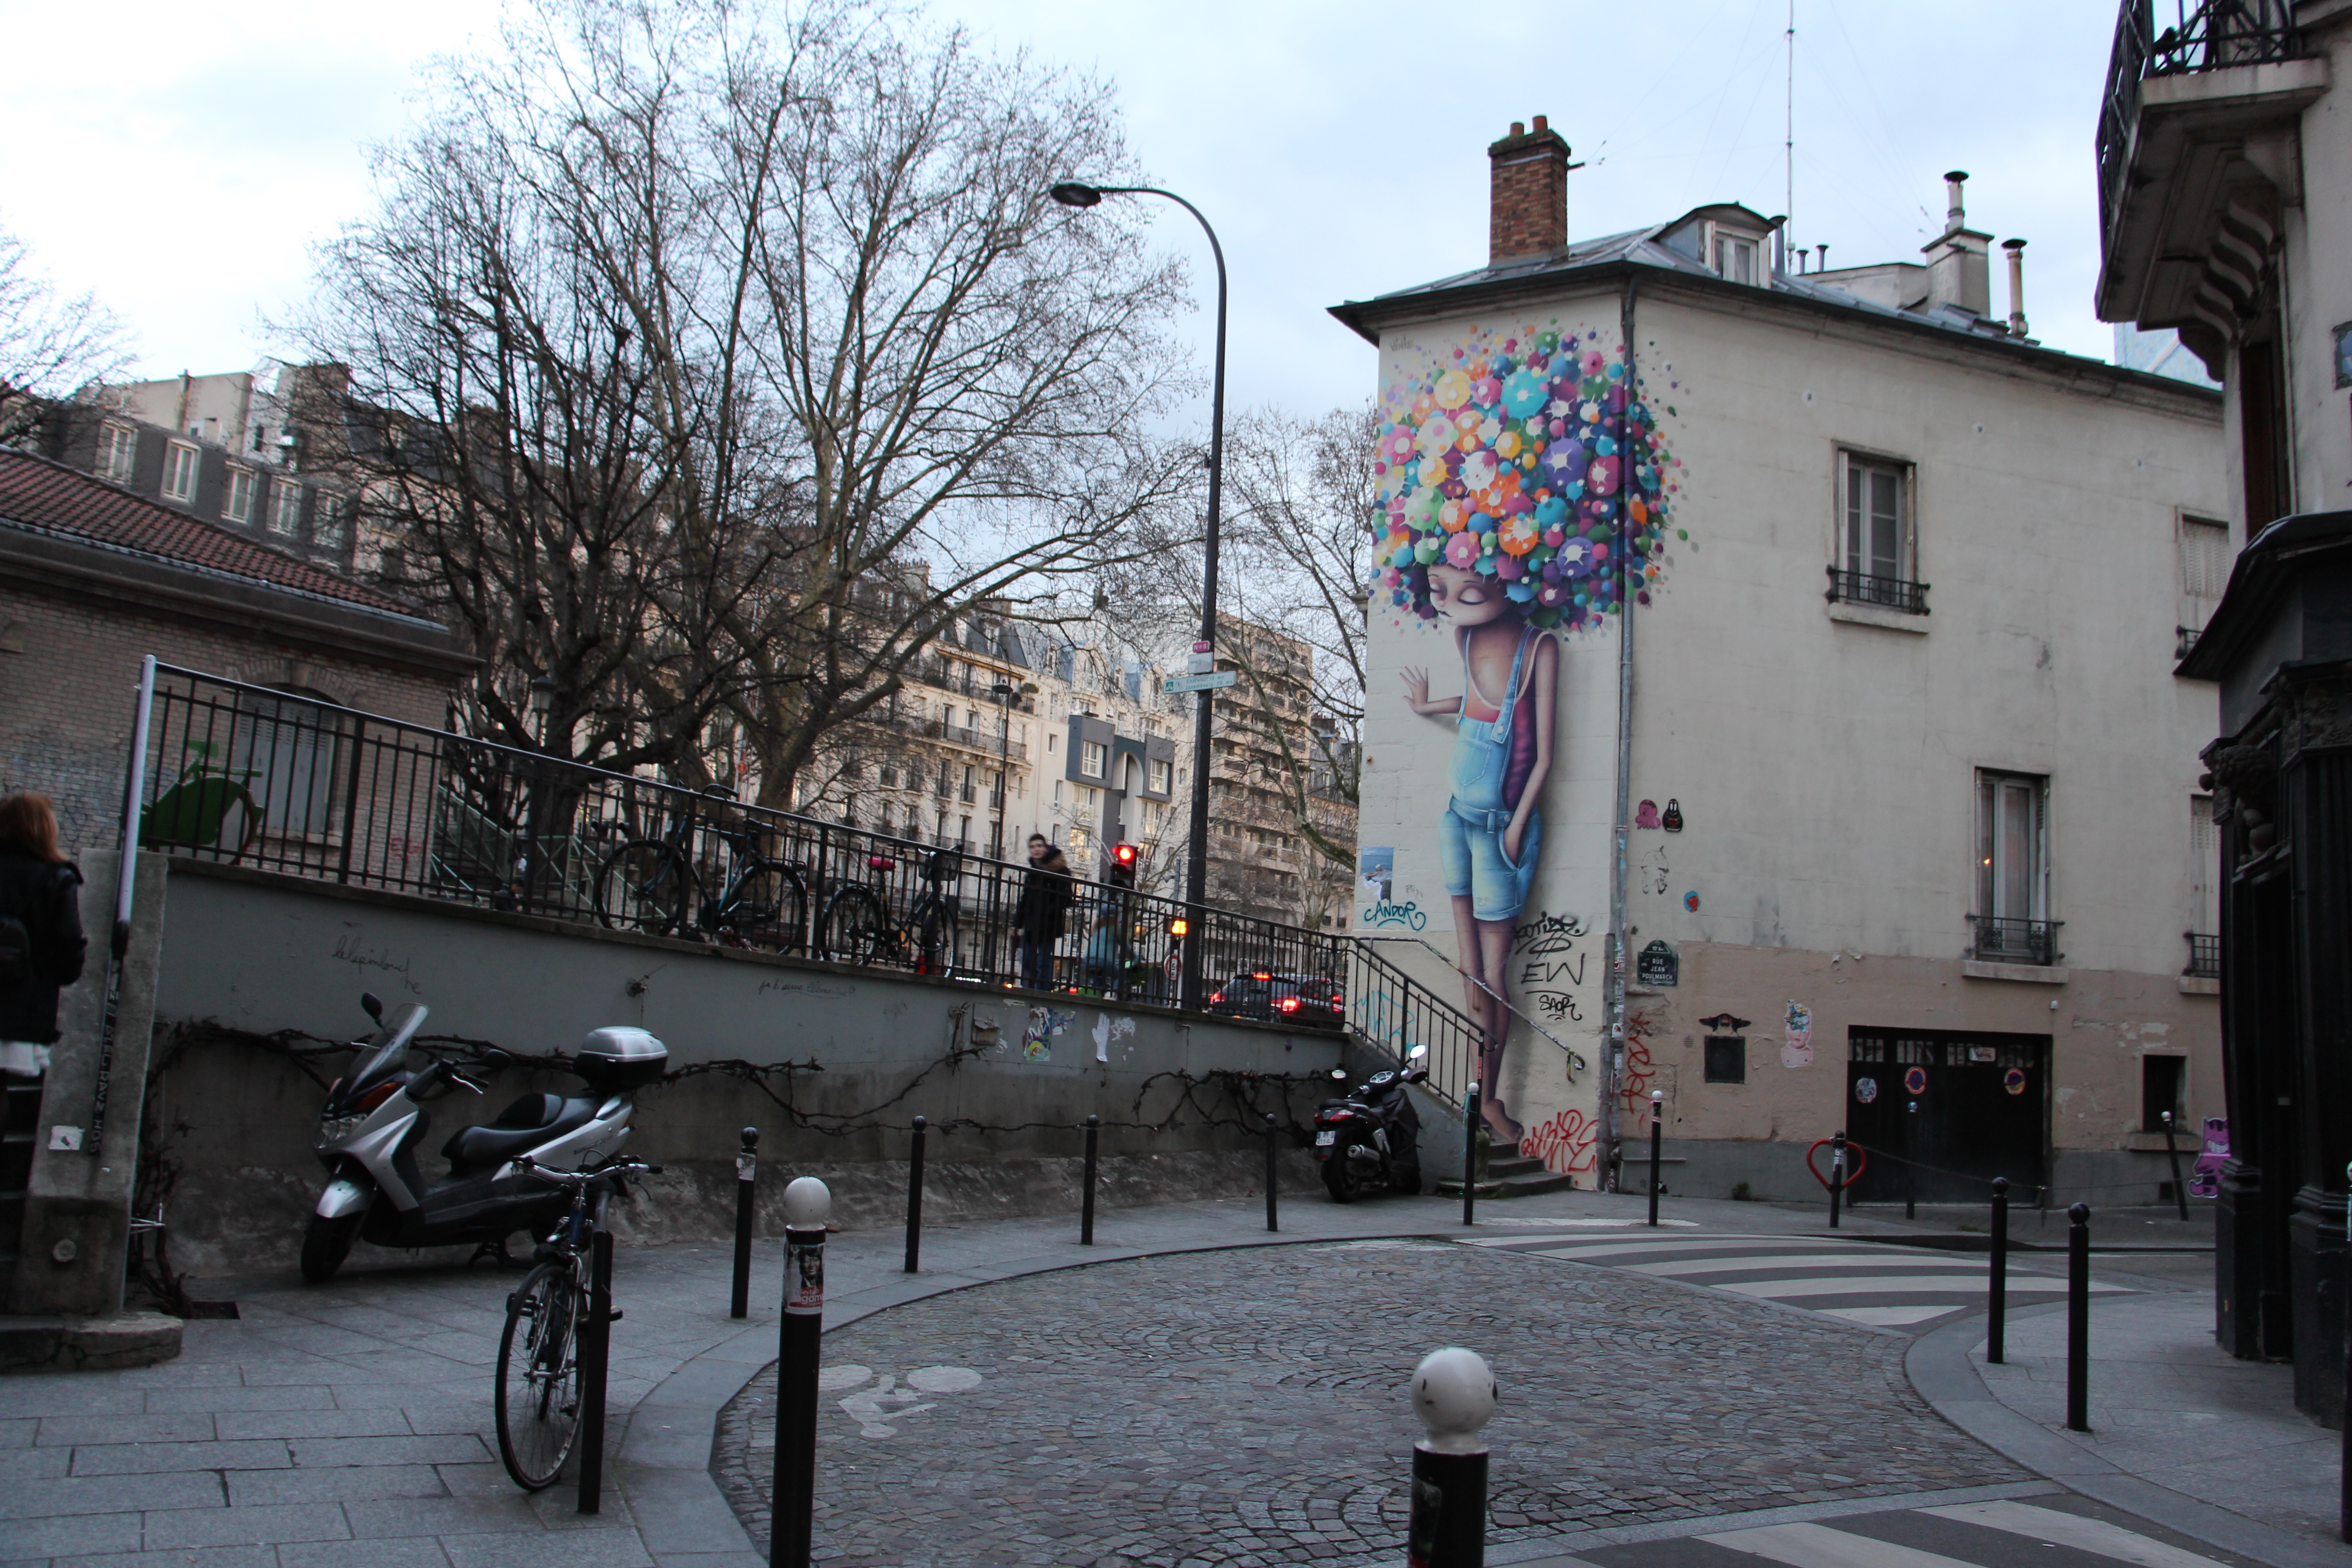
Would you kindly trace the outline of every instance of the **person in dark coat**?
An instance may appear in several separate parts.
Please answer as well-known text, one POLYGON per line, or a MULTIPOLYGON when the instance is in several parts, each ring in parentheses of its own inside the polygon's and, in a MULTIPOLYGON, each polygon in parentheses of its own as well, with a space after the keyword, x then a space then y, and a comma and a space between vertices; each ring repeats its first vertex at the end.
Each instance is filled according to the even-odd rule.
POLYGON ((25 792, 0 797, 0 1072, 37 1078, 47 1071, 51 1044, 59 1037, 57 1023, 59 990, 80 978, 87 946, 79 914, 79 871, 58 847, 58 830, 51 804, 45 795, 25 792))
POLYGON ((1013 919, 1020 940, 1022 984, 1033 989, 1051 988, 1055 946, 1063 933, 1065 914, 1074 899, 1073 871, 1062 852, 1043 836, 1033 834, 1028 841, 1028 867, 1013 919))

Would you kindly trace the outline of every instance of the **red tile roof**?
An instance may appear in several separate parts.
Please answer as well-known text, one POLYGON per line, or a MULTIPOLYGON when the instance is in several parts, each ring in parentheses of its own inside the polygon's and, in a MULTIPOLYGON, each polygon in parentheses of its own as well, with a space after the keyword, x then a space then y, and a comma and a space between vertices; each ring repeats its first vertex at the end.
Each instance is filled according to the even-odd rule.
POLYGON ((98 478, 33 455, 0 449, 0 524, 79 541, 146 558, 379 611, 424 619, 421 610, 303 560, 133 494, 98 478))

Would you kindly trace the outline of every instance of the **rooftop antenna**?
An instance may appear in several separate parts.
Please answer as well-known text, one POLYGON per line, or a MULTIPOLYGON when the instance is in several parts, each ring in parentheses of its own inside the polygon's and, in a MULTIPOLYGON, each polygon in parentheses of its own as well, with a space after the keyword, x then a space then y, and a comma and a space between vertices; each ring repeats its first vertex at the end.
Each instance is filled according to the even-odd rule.
POLYGON ((1794 25, 1796 0, 1789 0, 1786 35, 1786 65, 1784 89, 1784 213, 1793 216, 1793 60, 1796 33, 1794 25))

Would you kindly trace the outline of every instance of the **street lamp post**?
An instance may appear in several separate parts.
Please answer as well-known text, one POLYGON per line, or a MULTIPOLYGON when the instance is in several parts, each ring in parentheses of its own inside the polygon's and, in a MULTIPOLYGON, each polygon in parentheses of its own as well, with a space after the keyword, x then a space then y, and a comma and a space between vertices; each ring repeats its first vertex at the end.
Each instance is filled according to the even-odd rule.
MULTIPOLYGON (((1196 206, 1175 193, 1153 187, 1099 187, 1074 182, 1055 184, 1047 194, 1058 204, 1074 208, 1091 208, 1108 195, 1154 195, 1177 203, 1198 221, 1212 245, 1218 278, 1205 560, 1200 639, 1201 650, 1214 654, 1217 631, 1217 584, 1221 527, 1223 429, 1225 378, 1228 280, 1221 245, 1212 226, 1196 206)), ((1187 929, 1184 940, 1181 1005, 1197 1009, 1201 999, 1206 883, 1213 693, 1205 689, 1198 692, 1187 869, 1187 929)))
POLYGON ((992 858, 1004 859, 1007 851, 1006 825, 1009 799, 1009 721, 1010 706, 1014 695, 1014 688, 1007 679, 998 679, 992 690, 1001 707, 1001 738, 1000 768, 995 795, 996 824, 992 858))

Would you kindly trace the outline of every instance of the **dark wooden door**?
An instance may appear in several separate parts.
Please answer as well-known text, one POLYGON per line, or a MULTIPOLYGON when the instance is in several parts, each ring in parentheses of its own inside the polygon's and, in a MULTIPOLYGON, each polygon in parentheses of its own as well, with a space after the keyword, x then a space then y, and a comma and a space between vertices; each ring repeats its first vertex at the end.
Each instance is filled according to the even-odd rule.
POLYGON ((1849 1194, 1857 1202, 1901 1203, 1908 1193, 1924 1203, 1988 1203, 1992 1178, 2010 1180, 2013 1203, 2032 1204, 2046 1172, 2049 1036, 1855 1028, 1849 1032, 1846 1110, 1848 1135, 1871 1152, 1862 1179, 1849 1194))

